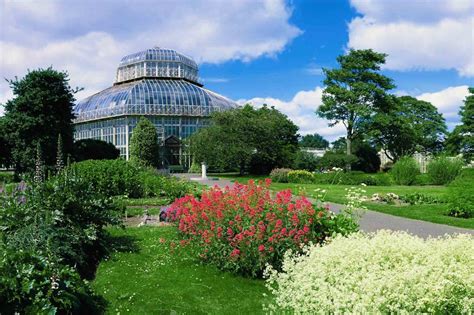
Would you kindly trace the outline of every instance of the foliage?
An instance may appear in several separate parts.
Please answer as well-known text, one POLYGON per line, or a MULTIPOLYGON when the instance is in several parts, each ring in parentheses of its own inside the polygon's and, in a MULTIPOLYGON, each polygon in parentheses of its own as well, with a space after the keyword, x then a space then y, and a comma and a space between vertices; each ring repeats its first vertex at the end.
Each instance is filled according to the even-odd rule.
POLYGON ((6 172, 0 171, 0 186, 1 188, 1 184, 8 184, 13 182, 14 181, 14 177, 12 173, 10 172, 6 172))
POLYGON ((79 162, 86 160, 98 160, 117 159, 120 154, 120 150, 116 148, 113 144, 101 140, 91 139, 82 139, 74 142, 73 153, 73 157, 74 161, 79 162))
POLYGON ((464 100, 464 104, 461 108, 459 114, 461 118, 462 125, 460 127, 460 134, 462 138, 461 142, 460 151, 468 162, 474 157, 474 87, 469 87, 468 89, 469 93, 464 100))
POLYGON ((319 166, 319 161, 320 159, 312 154, 312 153, 301 150, 296 153, 294 162, 293 163, 293 168, 296 169, 304 170, 309 171, 315 171, 319 166))
POLYGON ((463 170, 461 174, 448 186, 449 198, 448 215, 456 217, 469 218, 474 218, 474 169, 469 168, 463 170))
POLYGON ((11 165, 12 161, 12 154, 11 150, 12 150, 11 146, 8 140, 8 130, 7 121, 4 116, 0 117, 0 166, 8 167, 11 165))
POLYGON ((378 111, 369 122, 367 127, 368 133, 376 144, 381 147, 389 159, 395 162, 404 155, 411 155, 417 151, 435 153, 441 150, 442 142, 442 138, 447 132, 445 121, 435 106, 428 102, 420 100, 410 96, 403 96, 401 97, 391 96, 390 100, 391 106, 386 111, 378 111))
POLYGON ((65 155, 71 153, 73 140, 73 131, 72 120, 74 116, 72 110, 75 99, 73 95, 79 90, 70 88, 68 73, 55 71, 51 68, 29 71, 24 78, 8 81, 13 91, 14 98, 6 103, 4 117, 8 132, 7 137, 8 141, 11 146, 11 151, 16 173, 33 172, 36 146, 41 145, 44 154, 43 159, 48 169, 53 169, 56 162, 57 142, 58 134, 62 135, 65 155))
POLYGON ((280 268, 284 253, 288 250, 300 251, 302 245, 311 242, 319 243, 335 233, 341 233, 346 234, 356 229, 356 223, 346 215, 336 215, 331 213, 324 208, 316 208, 307 200, 303 197, 293 202, 290 190, 279 192, 273 199, 268 188, 270 181, 266 180, 265 186, 257 185, 251 180, 248 185, 235 184, 232 188, 221 189, 216 187, 204 192, 200 201, 191 196, 179 199, 171 205, 168 214, 172 219, 178 222, 179 231, 185 242, 189 242, 194 246, 199 256, 205 261, 213 264, 221 269, 254 277, 260 276, 266 264, 271 264, 276 268, 280 268))
POLYGON ((427 167, 427 172, 430 178, 431 184, 438 185, 444 185, 449 183, 455 179, 460 173, 463 165, 462 161, 458 159, 449 158, 445 156, 440 156, 430 161, 427 167))
POLYGON ((99 313, 97 297, 95 297, 90 288, 79 276, 75 270, 71 267, 58 264, 49 258, 38 253, 0 247, 0 296, 2 300, 0 311, 5 314, 21 313, 32 314, 53 314, 57 312, 72 313, 99 313))
POLYGON ((428 195, 419 192, 415 192, 413 193, 406 194, 400 196, 400 200, 404 202, 411 204, 409 205, 430 204, 435 204, 442 203, 446 202, 444 200, 437 197, 428 195))
POLYGON ((73 163, 69 168, 78 176, 85 180, 99 192, 109 197, 121 195, 125 195, 132 198, 141 197, 143 194, 143 188, 140 182, 140 167, 121 159, 115 160, 88 160, 77 163, 73 163))
POLYGON ((363 122, 373 114, 376 109, 386 106, 386 92, 394 87, 390 78, 380 74, 380 66, 385 63, 386 54, 377 53, 370 49, 366 50, 357 50, 351 49, 347 55, 343 55, 336 57, 340 68, 332 69, 323 69, 324 73, 326 77, 324 83, 326 87, 323 93, 322 99, 323 103, 318 109, 317 114, 321 117, 331 121, 329 126, 333 126, 341 122, 346 129, 347 151, 347 155, 352 155, 351 141, 360 134, 363 122))
POLYGON ((309 172, 305 170, 293 170, 289 172, 288 173, 288 182, 290 183, 294 183, 305 184, 312 183, 314 179, 313 173, 309 172))
POLYGON ((141 197, 158 197, 160 196, 169 198, 171 200, 182 197, 188 194, 199 196, 200 194, 200 188, 194 183, 189 182, 185 180, 174 177, 169 177, 161 175, 154 169, 146 169, 140 172, 139 179, 140 185, 143 189, 141 197))
POLYGON ((363 314, 388 313, 469 314, 474 307, 474 289, 472 285, 474 241, 473 236, 466 234, 426 240, 401 232, 380 231, 369 235, 358 233, 346 237, 337 237, 328 244, 323 246, 317 245, 309 246, 304 255, 296 256, 287 255, 284 260, 283 271, 279 273, 271 269, 267 270, 268 286, 276 298, 274 304, 270 305, 270 309, 292 313, 359 313, 363 314))
POLYGON ((403 185, 412 185, 415 181, 417 176, 420 172, 419 167, 417 163, 413 158, 409 157, 402 157, 395 163, 390 172, 396 184, 403 185))
POLYGON ((301 147, 316 148, 321 149, 325 149, 329 147, 329 142, 320 135, 316 133, 314 134, 309 134, 304 136, 300 138, 299 144, 301 147))
POLYGON ((352 165, 354 163, 358 160, 356 156, 352 155, 348 155, 343 153, 339 153, 330 151, 327 151, 324 155, 319 161, 319 164, 320 168, 325 169, 340 168, 344 168, 348 165, 352 165))
POLYGON ((379 173, 381 174, 366 174, 359 172, 350 172, 334 171, 332 172, 322 173, 318 173, 314 174, 314 183, 319 184, 349 185, 359 185, 364 184, 370 186, 389 186, 392 184, 391 179, 387 174, 379 173))
POLYGON ((293 170, 289 169, 283 168, 278 168, 273 170, 272 170, 270 174, 270 177, 273 182, 282 183, 288 183, 288 173, 293 170))
POLYGON ((210 126, 202 129, 190 137, 189 141, 191 153, 197 162, 206 162, 210 169, 218 171, 239 170, 241 174, 249 170, 255 173, 267 174, 274 168, 291 166, 294 156, 298 149, 297 137, 296 133, 298 129, 287 117, 274 108, 263 107, 255 110, 250 104, 243 107, 223 112, 217 112, 213 114, 210 126))
POLYGON ((142 116, 136 126, 133 130, 132 136, 130 140, 130 160, 137 163, 139 165, 157 167, 159 166, 159 146, 157 133, 156 128, 151 121, 142 116))
POLYGON ((66 312, 87 313, 91 311, 90 307, 99 305, 85 282, 81 278, 92 278, 98 263, 107 252, 107 236, 105 226, 120 224, 124 210, 111 199, 105 197, 86 181, 68 169, 45 182, 32 185, 23 182, 18 185, 13 192, 0 194, 0 220, 2 260, 0 267, 2 271, 1 282, 6 285, 1 287, 1 299, 9 302, 5 307, 21 312, 39 309, 43 311, 52 310, 56 307, 58 312, 66 312))
POLYGON ((192 163, 188 171, 188 173, 201 173, 202 171, 202 166, 199 164, 195 162, 192 162, 192 163))
POLYGON ((358 159, 351 164, 351 170, 364 172, 369 173, 376 173, 380 168, 381 162, 377 150, 368 143, 366 142, 361 142, 355 141, 353 146, 354 150, 354 154, 358 159))

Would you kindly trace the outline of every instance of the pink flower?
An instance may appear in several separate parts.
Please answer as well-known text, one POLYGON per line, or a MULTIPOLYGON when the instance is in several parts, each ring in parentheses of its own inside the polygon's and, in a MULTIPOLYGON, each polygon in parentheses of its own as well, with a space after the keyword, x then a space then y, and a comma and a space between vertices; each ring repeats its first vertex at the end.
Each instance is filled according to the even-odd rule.
POLYGON ((240 255, 240 250, 235 248, 231 253, 230 256, 232 257, 236 257, 240 255))
POLYGON ((258 250, 261 252, 265 251, 265 247, 262 243, 262 245, 259 245, 258 250))

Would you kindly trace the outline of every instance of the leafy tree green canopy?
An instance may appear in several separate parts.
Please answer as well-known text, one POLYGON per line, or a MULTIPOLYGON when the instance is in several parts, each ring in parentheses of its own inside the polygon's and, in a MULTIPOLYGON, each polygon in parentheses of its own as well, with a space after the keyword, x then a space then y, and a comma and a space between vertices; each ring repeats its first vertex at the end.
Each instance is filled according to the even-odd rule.
POLYGON ((74 152, 73 156, 75 161, 78 162, 85 160, 93 160, 114 159, 118 158, 120 154, 120 150, 116 148, 113 144, 101 140, 91 139, 82 139, 84 140, 79 140, 74 143, 74 152))
POLYGON ((471 160, 474 156, 474 87, 469 87, 469 95, 465 99, 464 104, 461 108, 460 113, 462 125, 461 124, 460 130, 462 135, 461 146, 461 152, 463 153, 467 160, 471 160))
POLYGON ((23 78, 8 81, 13 91, 14 98, 6 103, 5 110, 5 120, 7 132, 7 139, 11 147, 12 159, 17 173, 34 170, 35 153, 37 145, 41 145, 45 166, 52 170, 56 162, 57 144, 58 134, 62 135, 64 155, 71 153, 73 141, 73 130, 72 121, 74 117, 73 112, 74 95, 79 89, 72 89, 69 85, 68 73, 56 71, 50 68, 31 71, 23 78))
POLYGON ((372 136, 373 141, 384 151, 388 158, 395 162, 403 156, 412 155, 415 151, 435 153, 441 151, 443 137, 447 130, 444 118, 437 110, 435 106, 428 102, 420 100, 410 96, 403 96, 401 97, 391 96, 392 106, 386 111, 381 111, 376 114, 371 121, 368 127, 368 134, 372 136))
POLYGON ((133 161, 143 165, 148 166, 158 167, 159 161, 159 146, 157 132, 155 127, 151 121, 144 117, 142 117, 139 121, 137 125, 133 130, 132 136, 130 140, 130 159, 133 161))
POLYGON ((249 170, 255 173, 269 173, 273 168, 290 166, 298 149, 297 127, 283 114, 277 110, 266 106, 256 109, 249 105, 223 112, 217 112, 213 114, 210 126, 202 129, 190 137, 189 141, 191 154, 196 162, 206 162, 211 169, 222 171, 227 170, 238 170, 242 173, 249 170))
POLYGON ((329 126, 333 126, 341 122, 346 129, 346 152, 349 156, 352 152, 351 144, 353 139, 359 135, 362 129, 363 122, 374 114, 375 110, 388 105, 386 101, 386 92, 394 87, 391 79, 379 73, 380 68, 385 62, 386 54, 374 52, 372 49, 364 50, 357 50, 351 49, 348 54, 337 57, 339 68, 331 69, 322 69, 326 77, 324 83, 326 87, 323 93, 322 99, 323 103, 317 111, 317 115, 330 121, 329 126))
POLYGON ((299 143, 301 147, 320 148, 318 149, 328 148, 329 146, 329 142, 320 135, 316 133, 315 134, 311 134, 303 136, 300 140, 299 143))

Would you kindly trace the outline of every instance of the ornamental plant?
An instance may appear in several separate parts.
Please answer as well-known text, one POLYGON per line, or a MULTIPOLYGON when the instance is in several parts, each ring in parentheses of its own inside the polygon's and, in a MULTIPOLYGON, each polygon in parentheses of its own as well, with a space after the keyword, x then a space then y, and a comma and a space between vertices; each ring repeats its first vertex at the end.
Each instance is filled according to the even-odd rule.
POLYGON ((190 195, 176 200, 170 207, 167 214, 169 219, 176 222, 183 241, 190 244, 198 256, 204 261, 215 265, 220 269, 252 277, 261 277, 265 266, 269 264, 279 269, 286 251, 290 249, 294 252, 299 252, 304 245, 310 243, 322 243, 329 237, 337 233, 346 234, 357 230, 357 225, 351 217, 345 214, 336 215, 323 206, 314 207, 304 196, 295 200, 290 190, 285 190, 278 193, 272 198, 269 191, 270 179, 266 179, 264 183, 257 184, 253 181, 249 181, 248 185, 236 184, 232 187, 221 188, 215 187, 203 192, 200 200, 190 195))
POLYGON ((303 255, 292 256, 289 252, 284 261, 281 273, 271 268, 266 271, 267 285, 275 298, 274 303, 266 306, 274 313, 306 314, 471 314, 474 309, 474 237, 468 234, 462 234, 427 240, 401 232, 379 231, 373 234, 354 233, 348 237, 337 237, 324 246, 316 245, 308 247, 303 255))

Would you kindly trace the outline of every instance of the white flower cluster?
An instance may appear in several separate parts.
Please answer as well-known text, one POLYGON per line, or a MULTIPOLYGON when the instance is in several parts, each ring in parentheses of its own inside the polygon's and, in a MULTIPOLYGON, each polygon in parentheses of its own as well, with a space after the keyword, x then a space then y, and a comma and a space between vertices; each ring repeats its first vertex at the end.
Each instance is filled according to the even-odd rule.
POLYGON ((391 204, 400 202, 400 196, 394 193, 388 193, 384 195, 383 194, 375 193, 371 196, 370 201, 377 202, 386 202, 391 204))
POLYGON ((358 219, 368 209, 361 204, 366 201, 367 201, 366 190, 359 187, 352 187, 350 188, 346 188, 346 194, 345 196, 347 201, 345 207, 342 209, 344 213, 348 214, 354 219, 358 219))
POLYGON ((275 298, 273 304, 265 306, 270 311, 275 312, 286 311, 290 313, 337 314, 349 313, 368 314, 392 313, 403 314, 435 313, 440 314, 472 314, 474 310, 474 236, 465 234, 425 240, 402 232, 379 231, 373 234, 357 233, 345 238, 340 235, 324 246, 315 245, 308 247, 304 256, 285 256, 282 272, 278 272, 269 267, 266 271, 267 285, 275 298))

